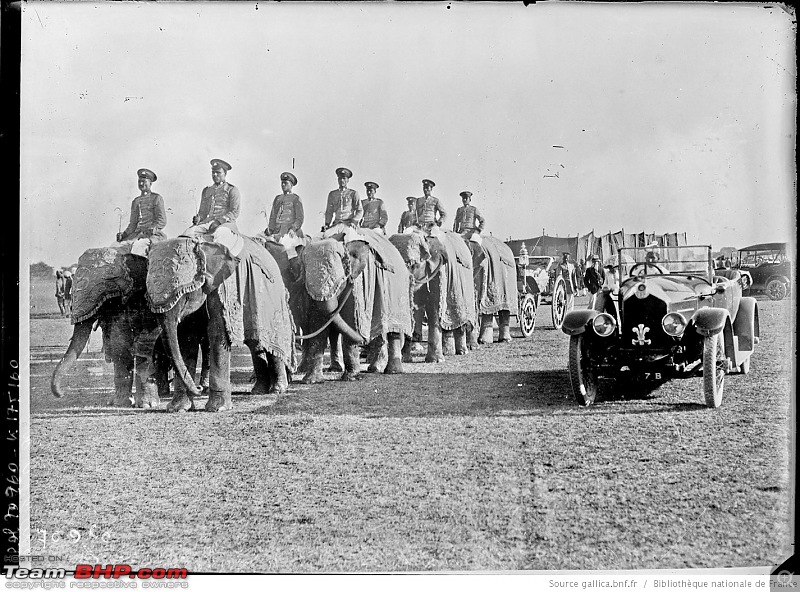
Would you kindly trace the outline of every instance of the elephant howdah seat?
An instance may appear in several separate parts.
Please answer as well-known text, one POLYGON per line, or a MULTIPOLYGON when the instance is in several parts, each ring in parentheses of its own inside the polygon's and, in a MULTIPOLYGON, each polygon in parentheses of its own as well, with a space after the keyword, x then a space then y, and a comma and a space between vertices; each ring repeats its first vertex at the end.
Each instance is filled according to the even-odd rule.
POLYGON ((132 295, 135 291, 134 280, 127 265, 124 251, 114 247, 101 247, 87 250, 79 259, 77 268, 73 282, 73 298, 71 318, 71 324, 80 323, 94 316, 105 302, 111 298, 120 297, 124 300, 132 295))

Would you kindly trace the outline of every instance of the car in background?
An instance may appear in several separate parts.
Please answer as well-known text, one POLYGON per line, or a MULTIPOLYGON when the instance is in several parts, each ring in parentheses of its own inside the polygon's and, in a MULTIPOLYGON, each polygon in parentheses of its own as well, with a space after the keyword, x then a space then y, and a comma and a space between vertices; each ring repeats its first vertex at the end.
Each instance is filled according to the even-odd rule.
POLYGON ((757 292, 764 292, 771 300, 781 300, 789 295, 791 286, 791 264, 787 254, 787 243, 762 243, 743 248, 738 251, 738 260, 732 267, 738 269, 747 283, 746 289, 757 292))
POLYGON ((580 405, 590 405, 596 401, 599 379, 612 379, 627 385, 658 385, 672 378, 703 376, 703 399, 708 407, 717 408, 722 402, 725 375, 734 370, 746 375, 750 368, 750 356, 759 340, 758 306, 755 298, 743 296, 741 272, 730 269, 713 270, 711 246, 650 247, 619 248, 619 294, 605 296, 612 301, 596 302, 596 309, 576 310, 567 313, 562 329, 570 338, 568 367, 574 398, 580 405))
POLYGON ((559 262, 554 256, 537 256, 527 255, 527 265, 523 265, 520 256, 516 257, 518 268, 524 276, 523 284, 527 291, 536 297, 536 307, 542 304, 551 305, 551 314, 554 327, 558 329, 562 327, 567 305, 566 284, 563 278, 558 274, 559 262))

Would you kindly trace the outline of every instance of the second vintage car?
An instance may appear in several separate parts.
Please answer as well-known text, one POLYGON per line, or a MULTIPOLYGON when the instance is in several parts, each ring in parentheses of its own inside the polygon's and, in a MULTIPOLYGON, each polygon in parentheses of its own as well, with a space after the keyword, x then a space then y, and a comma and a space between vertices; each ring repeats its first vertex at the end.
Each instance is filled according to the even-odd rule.
POLYGON ((711 246, 619 248, 619 291, 618 295, 602 294, 594 300, 594 308, 567 312, 562 329, 569 337, 569 371, 573 394, 578 404, 589 405, 596 401, 599 379, 613 379, 630 384, 650 383, 656 385, 670 378, 702 376, 702 391, 706 406, 716 408, 722 401, 725 375, 733 370, 747 375, 750 365, 750 356, 759 340, 758 306, 754 298, 742 296, 742 280, 739 270, 713 270, 711 246))

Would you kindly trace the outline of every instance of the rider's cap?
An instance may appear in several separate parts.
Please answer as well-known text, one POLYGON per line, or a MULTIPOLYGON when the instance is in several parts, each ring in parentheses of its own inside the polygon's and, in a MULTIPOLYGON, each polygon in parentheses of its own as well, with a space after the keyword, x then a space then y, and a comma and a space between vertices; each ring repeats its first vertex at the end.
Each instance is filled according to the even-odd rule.
POLYGON ((152 171, 146 168, 142 168, 137 171, 137 178, 147 178, 152 182, 156 182, 157 178, 156 174, 152 171))
POLYGON ((289 181, 293 184, 291 185, 295 185, 297 184, 297 180, 296 176, 289 172, 283 172, 280 176, 280 180, 283 181, 289 181))
POLYGON ((337 168, 335 172, 336 172, 337 178, 351 178, 353 174, 349 169, 342 167, 338 168, 337 168))
POLYGON ((229 171, 233 167, 226 162, 220 159, 212 159, 210 162, 212 170, 220 170, 229 171))
POLYGON ((423 186, 427 186, 434 187, 435 185, 434 181, 433 181, 429 179, 423 179, 422 182, 423 186))
POLYGON ((464 191, 460 193, 460 196, 463 198, 471 198, 472 196, 472 192, 468 191, 464 191))
POLYGON ((369 181, 365 183, 366 188, 371 189, 369 188, 375 189, 379 188, 379 185, 377 183, 370 181, 369 181))

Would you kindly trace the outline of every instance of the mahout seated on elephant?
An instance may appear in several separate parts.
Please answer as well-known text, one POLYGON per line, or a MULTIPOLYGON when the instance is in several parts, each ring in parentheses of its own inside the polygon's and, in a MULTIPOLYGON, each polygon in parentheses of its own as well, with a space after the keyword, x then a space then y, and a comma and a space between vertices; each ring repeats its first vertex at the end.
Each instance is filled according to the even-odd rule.
MULTIPOLYGON (((423 317, 428 317, 428 348, 425 362, 443 362, 446 355, 463 355, 468 353, 467 336, 476 324, 475 296, 471 254, 460 234, 435 229, 429 234, 418 231, 409 231, 391 236, 390 241, 396 246, 410 272, 413 295, 414 333, 417 340, 421 339, 423 317)), ((403 361, 411 361, 410 342, 403 348, 403 361)))
POLYGON ((474 283, 477 311, 480 321, 480 335, 475 339, 476 332, 472 332, 470 338, 470 347, 477 347, 477 343, 488 344, 493 342, 493 317, 497 314, 499 331, 498 342, 510 342, 510 317, 519 315, 515 259, 512 250, 503 242, 491 236, 473 236, 465 241, 472 254, 474 283))
POLYGON ((205 409, 211 411, 231 410, 230 356, 232 344, 244 342, 250 349, 257 381, 251 392, 255 394, 286 392, 288 385, 287 366, 290 373, 295 367, 292 316, 289 309, 288 297, 280 269, 272 255, 259 243, 248 237, 234 235, 225 244, 184 237, 164 241, 151 246, 147 279, 147 299, 166 335, 170 353, 177 375, 173 398, 167 407, 167 411, 185 411, 194 409, 193 398, 201 395, 194 381, 198 343, 205 334, 209 342, 209 397, 205 409), (179 339, 178 326, 194 312, 204 310, 207 318, 193 317, 193 327, 179 339))
POLYGON ((411 335, 412 329, 408 272, 400 253, 382 234, 371 229, 362 228, 342 235, 340 240, 329 238, 313 241, 304 248, 301 259, 304 286, 308 297, 307 315, 297 320, 304 333, 304 383, 322 382, 322 361, 329 328, 342 335, 344 355, 344 369, 341 380, 353 380, 359 377, 360 370, 360 344, 369 345, 368 371, 377 372, 383 367, 383 373, 402 373, 402 349, 404 340, 411 335))
POLYGON ((161 332, 155 315, 150 311, 145 298, 145 283, 147 271, 147 260, 132 253, 128 246, 89 249, 80 256, 74 279, 71 318, 74 329, 67 351, 54 370, 51 381, 51 391, 57 398, 65 395, 63 381, 85 348, 94 326, 102 328, 104 358, 114 364, 114 394, 107 399, 107 404, 126 407, 131 405, 131 398, 137 408, 157 408, 160 404, 160 396, 169 396, 168 368, 169 361, 159 336, 161 332), (135 395, 133 394, 134 372, 136 385, 135 395))

